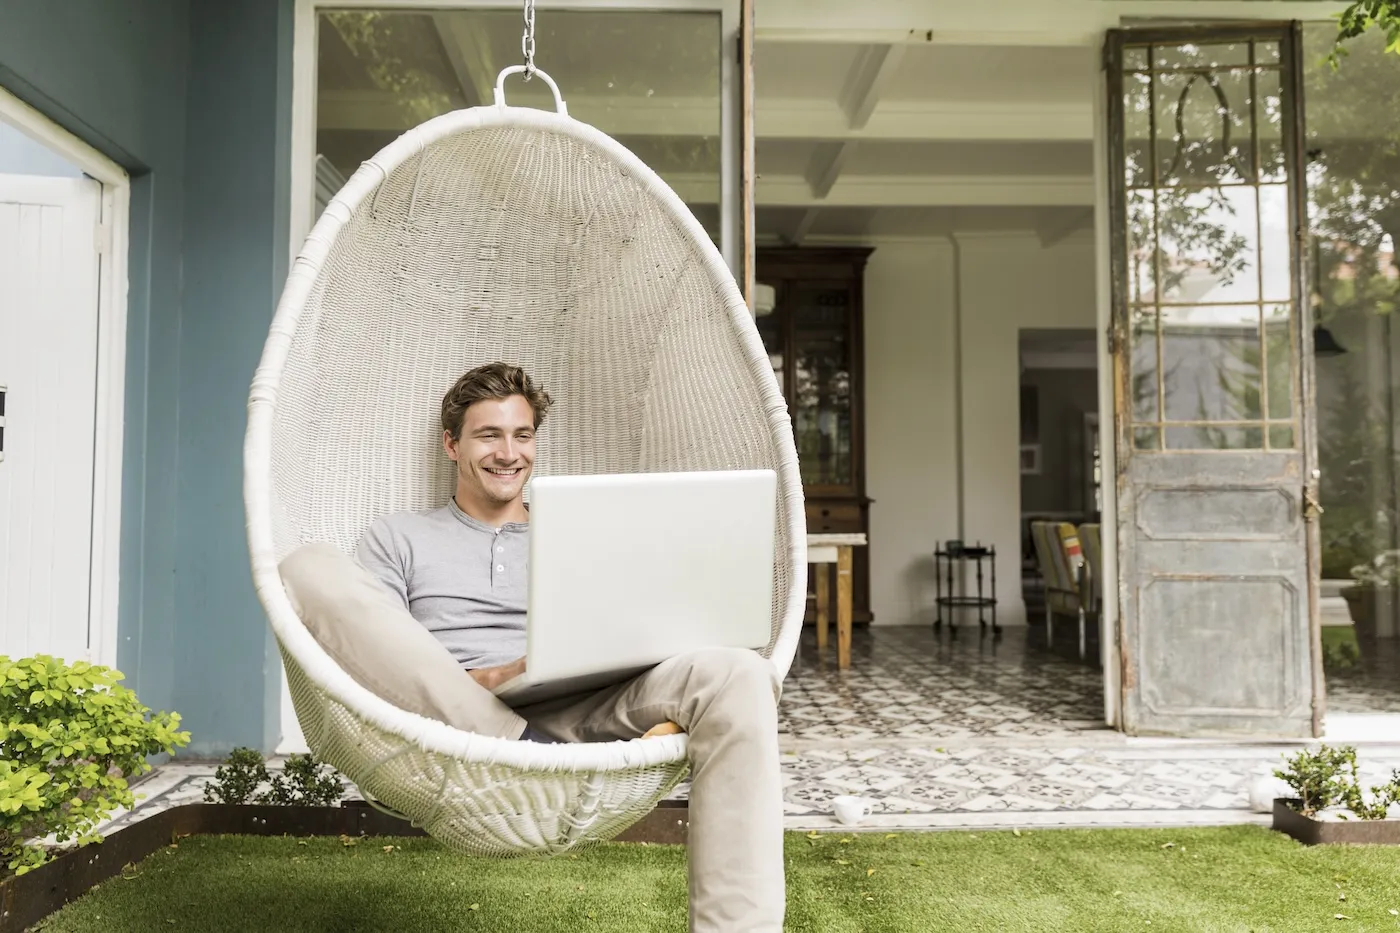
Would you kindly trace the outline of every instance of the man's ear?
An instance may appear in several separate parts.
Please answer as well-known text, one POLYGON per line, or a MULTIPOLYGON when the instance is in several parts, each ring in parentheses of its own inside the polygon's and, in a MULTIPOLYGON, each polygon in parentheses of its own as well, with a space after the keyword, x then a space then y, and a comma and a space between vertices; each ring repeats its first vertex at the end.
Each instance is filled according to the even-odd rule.
POLYGON ((450 432, 444 430, 443 435, 443 446, 446 453, 449 458, 455 461, 458 459, 457 449, 458 445, 458 440, 453 438, 450 432))

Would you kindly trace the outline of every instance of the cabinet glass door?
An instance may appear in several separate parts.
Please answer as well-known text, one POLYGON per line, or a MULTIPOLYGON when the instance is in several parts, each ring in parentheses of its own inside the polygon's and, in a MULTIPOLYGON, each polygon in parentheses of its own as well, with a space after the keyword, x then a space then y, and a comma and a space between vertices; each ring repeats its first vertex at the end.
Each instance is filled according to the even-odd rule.
POLYGON ((853 418, 851 325, 852 295, 849 285, 825 285, 821 283, 794 283, 785 310, 791 316, 792 334, 793 373, 790 398, 803 485, 817 487, 852 487, 855 480, 852 452, 852 422, 853 418))
POLYGON ((790 391, 787 383, 785 366, 786 356, 786 314, 780 303, 778 307, 756 317, 756 325, 768 356, 779 386, 785 397, 789 397, 790 391))

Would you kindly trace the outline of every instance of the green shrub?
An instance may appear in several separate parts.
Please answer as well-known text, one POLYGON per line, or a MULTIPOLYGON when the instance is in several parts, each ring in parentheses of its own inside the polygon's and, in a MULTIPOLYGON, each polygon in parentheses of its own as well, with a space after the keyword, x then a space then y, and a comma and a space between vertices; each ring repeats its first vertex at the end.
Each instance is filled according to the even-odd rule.
POLYGON ((1356 762, 1356 750, 1350 747, 1335 749, 1323 745, 1316 752, 1304 749, 1286 761, 1287 769, 1274 770, 1274 775, 1287 783, 1297 795, 1300 803, 1299 812, 1309 816, 1334 804, 1343 802, 1347 794, 1348 781, 1343 773, 1349 764, 1354 774, 1356 762))
POLYGON ((310 806, 331 806, 343 797, 343 786, 335 771, 324 775, 321 770, 324 766, 309 755, 292 754, 281 773, 269 773, 261 754, 251 748, 239 747, 234 750, 216 771, 212 782, 206 785, 204 797, 207 802, 231 804, 252 804, 310 806), (264 785, 268 786, 267 791, 258 791, 264 785))
POLYGON ((272 788, 263 801, 271 804, 314 806, 330 806, 340 801, 344 792, 342 783, 334 770, 327 774, 320 772, 324 764, 319 763, 310 755, 292 754, 288 759, 281 775, 273 775, 271 780, 272 788))
POLYGON ((204 798, 206 802, 226 804, 246 804, 255 801, 254 796, 260 786, 270 780, 262 755, 253 749, 241 747, 235 749, 220 767, 215 770, 214 780, 205 785, 204 798))
POLYGON ((1315 752, 1304 750, 1287 760, 1288 769, 1274 770, 1274 775, 1288 783, 1299 799, 1299 811, 1309 817, 1330 806, 1343 806, 1362 820, 1385 819, 1390 805, 1400 803, 1400 770, 1393 771, 1390 782, 1370 788, 1371 802, 1367 803, 1358 773, 1356 748, 1349 746, 1335 748, 1323 745, 1315 752))
POLYGON ((168 753, 189 743, 189 733, 178 731, 180 715, 162 712, 152 715, 131 690, 118 684, 125 676, 113 669, 81 662, 70 665, 47 654, 16 660, 0 654, 0 863, 7 872, 24 873, 50 859, 48 847, 27 842, 53 835, 56 842, 82 845, 101 840, 94 828, 118 808, 129 808, 136 802, 126 779, 151 770, 145 756, 168 753))

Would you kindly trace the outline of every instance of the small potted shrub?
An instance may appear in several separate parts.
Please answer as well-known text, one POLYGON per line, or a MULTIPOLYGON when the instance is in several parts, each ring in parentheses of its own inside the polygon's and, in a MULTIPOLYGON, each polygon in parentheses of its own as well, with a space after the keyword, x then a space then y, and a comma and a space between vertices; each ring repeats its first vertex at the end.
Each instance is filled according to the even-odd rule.
POLYGON ((70 665, 47 654, 16 660, 0 654, 0 877, 24 874, 52 859, 56 849, 67 845, 82 846, 101 840, 95 828, 119 808, 129 808, 136 802, 127 779, 151 770, 145 756, 170 753, 188 743, 190 733, 179 731, 180 716, 174 713, 151 713, 130 689, 120 686, 121 672, 81 661, 70 665))
POLYGON ((1305 843, 1363 843, 1400 844, 1400 768, 1393 772, 1388 782, 1365 788, 1358 773, 1356 748, 1350 746, 1335 748, 1324 745, 1315 751, 1303 750, 1286 761, 1286 768, 1274 770, 1274 776, 1286 783, 1293 797, 1274 799, 1273 827, 1305 843))
POLYGON ((1387 550, 1378 554, 1369 561, 1351 568, 1351 577, 1355 581, 1337 592, 1346 600, 1358 641, 1364 644, 1374 642, 1377 636, 1378 621, 1393 612, 1397 587, 1400 583, 1400 550, 1387 550))

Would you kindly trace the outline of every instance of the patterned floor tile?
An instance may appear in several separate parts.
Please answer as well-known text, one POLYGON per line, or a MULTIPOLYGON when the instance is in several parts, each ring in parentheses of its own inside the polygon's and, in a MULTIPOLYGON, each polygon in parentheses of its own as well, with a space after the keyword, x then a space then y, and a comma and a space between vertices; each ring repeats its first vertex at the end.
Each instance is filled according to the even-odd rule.
MULTIPOLYGON (((1256 777, 1267 774, 1295 749, 1272 746, 1130 740, 1103 727, 1101 673, 1089 663, 1047 652, 1024 633, 1010 630, 1002 640, 939 637, 926 628, 883 627, 856 631, 851 669, 837 671, 833 651, 818 655, 811 633, 805 633, 780 703, 784 812, 790 829, 831 828, 831 799, 853 793, 872 801, 872 823, 887 828, 1023 825, 1168 825, 1250 821, 1249 787, 1256 777)), ((1400 645, 1386 645, 1366 656, 1355 671, 1328 676, 1329 710, 1340 712, 1400 712, 1400 645)), ((179 762, 162 767, 136 788, 148 795, 132 814, 120 813, 107 830, 183 803, 200 801, 213 764, 179 762)), ((1363 757, 1362 780, 1377 783, 1400 765, 1399 745, 1371 747, 1363 757)), ((677 799, 688 795, 688 784, 676 789, 677 799)), ((359 797, 354 787, 347 784, 346 797, 359 797)))

